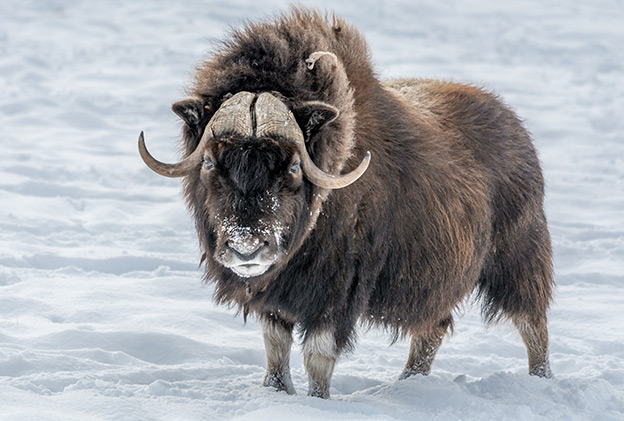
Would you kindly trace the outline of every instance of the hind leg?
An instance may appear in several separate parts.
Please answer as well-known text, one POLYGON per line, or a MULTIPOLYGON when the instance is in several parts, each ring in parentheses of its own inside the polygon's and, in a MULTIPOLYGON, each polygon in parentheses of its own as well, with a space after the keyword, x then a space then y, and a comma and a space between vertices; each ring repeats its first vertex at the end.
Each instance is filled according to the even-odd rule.
POLYGON ((512 321, 519 332, 527 349, 529 364, 529 374, 532 375, 545 378, 552 378, 553 376, 550 366, 549 360, 548 343, 548 332, 547 328, 546 317, 540 317, 536 318, 528 316, 512 316, 512 321))
POLYGON ((546 378, 553 377, 549 361, 549 338, 546 313, 550 296, 550 288, 543 288, 541 297, 535 298, 537 294, 529 295, 528 291, 539 291, 539 289, 526 288, 531 285, 527 281, 524 288, 509 289, 506 294, 501 294, 505 299, 500 299, 500 296, 491 294, 484 310, 486 320, 491 321, 503 318, 511 320, 521 336, 527 350, 529 370, 530 375, 546 378))
POLYGON ((448 329, 452 322, 452 317, 445 319, 428 331, 425 332, 413 333, 411 337, 409 355, 405 368, 399 378, 401 380, 416 374, 429 375, 432 363, 437 352, 448 329))
POLYGON ((552 377, 548 354, 549 339, 547 325, 547 315, 552 296, 554 281, 551 244, 545 218, 541 210, 541 203, 533 202, 533 210, 529 207, 523 211, 513 227, 505 226, 500 229, 498 235, 490 262, 483 270, 479 282, 479 294, 484 300, 483 314, 488 322, 504 319, 511 320, 519 332, 527 349, 529 364, 529 374, 548 378, 552 377))

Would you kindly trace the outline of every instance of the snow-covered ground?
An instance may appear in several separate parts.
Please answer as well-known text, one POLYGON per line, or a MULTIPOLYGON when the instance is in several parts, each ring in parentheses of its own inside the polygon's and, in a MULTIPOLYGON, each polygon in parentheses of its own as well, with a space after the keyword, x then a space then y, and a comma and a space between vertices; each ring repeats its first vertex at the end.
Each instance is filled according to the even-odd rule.
POLYGON ((139 159, 135 144, 139 132, 144 129, 153 154, 166 162, 176 159, 180 123, 168 107, 183 96, 194 67, 231 25, 272 14, 286 6, 284 0, 175 1, 0 1, 0 419, 87 420, 302 419, 306 420, 519 419, 624 419, 624 73, 624 4, 622 0, 548 1, 423 0, 346 2, 320 1, 314 5, 334 8, 366 33, 379 75, 434 77, 478 84, 498 92, 526 121, 535 138, 547 177, 547 211, 554 243, 558 289, 550 317, 553 381, 528 377, 525 350, 517 333, 508 326, 482 327, 477 306, 469 304, 457 318, 455 335, 445 339, 430 376, 396 381, 408 355, 406 341, 389 346, 389 338, 381 331, 362 332, 356 352, 339 360, 332 386, 332 401, 309 398, 299 347, 292 352, 293 379, 299 395, 289 396, 261 387, 265 359, 259 327, 211 303, 212 288, 200 284, 199 253, 193 226, 183 204, 178 181, 156 176, 139 159))

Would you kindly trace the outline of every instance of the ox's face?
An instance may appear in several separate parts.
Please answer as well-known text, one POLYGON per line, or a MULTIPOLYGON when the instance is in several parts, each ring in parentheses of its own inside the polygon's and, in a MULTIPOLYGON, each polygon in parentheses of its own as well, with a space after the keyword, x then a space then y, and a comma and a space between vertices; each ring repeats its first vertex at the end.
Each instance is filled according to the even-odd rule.
POLYGON ((293 142, 276 137, 251 138, 243 139, 236 136, 210 143, 206 146, 200 173, 200 180, 206 193, 203 205, 209 218, 207 238, 207 250, 218 264, 228 268, 241 277, 250 277, 262 275, 287 257, 298 225, 305 224, 305 215, 309 215, 305 198, 300 156, 293 142))
MULTIPOLYGON (((239 92, 224 101, 205 127, 196 150, 181 162, 174 164, 163 164, 152 157, 145 147, 142 133, 139 139, 139 150, 144 161, 154 171, 164 176, 175 177, 187 176, 193 180, 197 180, 190 195, 206 250, 214 262, 244 278, 260 276, 285 261, 298 237, 306 233, 310 216, 310 206, 306 201, 313 185, 328 189, 342 188, 356 181, 367 169, 370 158, 369 153, 358 167, 350 173, 338 176, 325 173, 316 166, 308 154, 303 133, 292 112, 280 99, 269 93, 239 92)), ((337 117, 337 110, 329 105, 313 101, 304 106, 301 111, 307 134, 311 133, 337 117)), ((173 109, 191 126, 202 120, 203 104, 200 100, 187 100, 174 104, 173 109)))

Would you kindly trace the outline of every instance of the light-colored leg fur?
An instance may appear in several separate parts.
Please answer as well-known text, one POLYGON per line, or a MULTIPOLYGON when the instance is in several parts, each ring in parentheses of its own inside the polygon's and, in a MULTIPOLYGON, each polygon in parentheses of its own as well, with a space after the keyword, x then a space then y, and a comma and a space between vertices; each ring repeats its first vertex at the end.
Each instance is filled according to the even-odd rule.
POLYGON ((260 323, 262 328, 267 358, 267 372, 262 386, 273 387, 278 391, 285 391, 289 394, 296 394, 291 378, 289 362, 291 346, 293 341, 292 336, 292 328, 276 321, 262 317, 260 323))
POLYGON ((520 334, 527 349, 529 364, 529 374, 532 375, 545 378, 552 378, 553 376, 550 366, 549 359, 548 344, 549 340, 546 319, 545 317, 536 319, 525 316, 512 317, 513 322, 520 334))
POLYGON ((309 384, 308 395, 327 399, 330 395, 329 391, 330 387, 331 379, 338 354, 333 333, 329 331, 322 331, 312 334, 306 338, 303 348, 305 366, 308 374, 309 384))
POLYGON ((410 344, 409 356, 404 370, 398 380, 402 380, 416 374, 429 375, 433 361, 451 322, 449 318, 433 328, 429 331, 412 334, 410 344))

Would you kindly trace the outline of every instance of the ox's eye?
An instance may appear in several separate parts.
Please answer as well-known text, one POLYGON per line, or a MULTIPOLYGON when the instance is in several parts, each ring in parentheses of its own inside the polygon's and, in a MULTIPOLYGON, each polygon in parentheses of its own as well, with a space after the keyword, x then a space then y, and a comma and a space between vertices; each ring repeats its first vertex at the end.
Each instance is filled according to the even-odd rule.
POLYGON ((293 163, 290 169, 290 172, 294 174, 297 174, 300 170, 300 162, 297 162, 293 163))
POLYGON ((209 170, 210 170, 215 167, 211 159, 207 157, 204 158, 204 164, 203 162, 204 169, 209 170))

